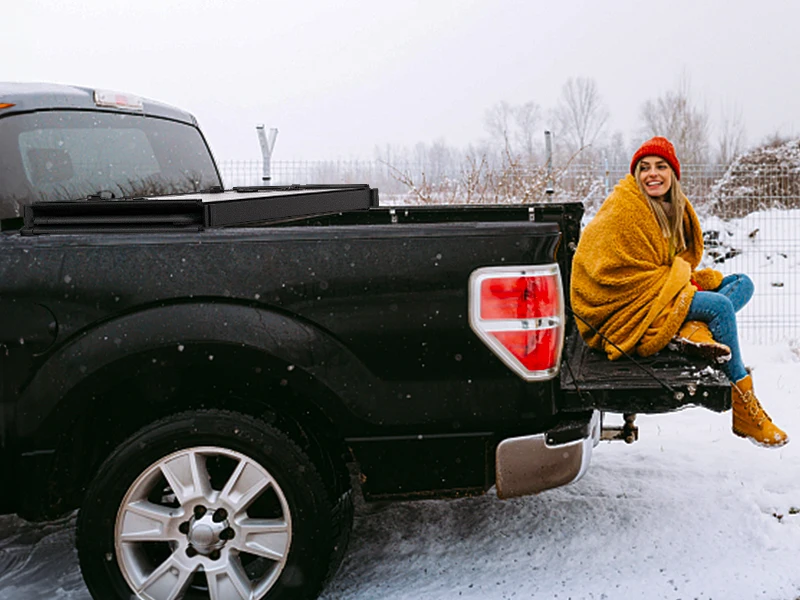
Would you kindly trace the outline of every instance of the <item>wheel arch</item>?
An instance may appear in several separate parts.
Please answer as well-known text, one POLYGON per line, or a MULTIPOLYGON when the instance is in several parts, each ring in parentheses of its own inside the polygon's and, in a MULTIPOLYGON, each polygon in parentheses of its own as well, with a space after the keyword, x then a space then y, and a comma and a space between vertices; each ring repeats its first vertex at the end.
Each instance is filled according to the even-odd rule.
POLYGON ((54 447, 49 476, 40 480, 45 490, 34 488, 19 504, 30 517, 58 515, 77 506, 94 471, 120 442, 154 420, 176 412, 214 407, 248 414, 279 428, 303 448, 317 465, 333 498, 350 488, 345 463, 350 458, 341 431, 357 418, 329 383, 340 377, 325 366, 325 360, 343 361, 334 354, 343 347, 318 330, 280 314, 232 305, 197 305, 165 307, 129 316, 124 323, 110 322, 83 336, 68 348, 60 349, 60 360, 51 359, 52 367, 39 371, 39 377, 56 374, 50 387, 35 381, 25 390, 50 410, 46 418, 29 409, 27 422, 21 422, 20 433, 32 436, 33 447, 54 447), (94 366, 84 372, 77 368, 80 378, 74 377, 77 360, 94 366), (110 353, 108 344, 92 345, 96 340, 109 341, 120 351, 110 353), (163 325, 157 335, 142 324, 163 325), (127 334, 122 345, 107 337, 127 334), (187 314, 196 319, 185 328, 187 314), (256 344, 259 333, 268 341, 256 344))

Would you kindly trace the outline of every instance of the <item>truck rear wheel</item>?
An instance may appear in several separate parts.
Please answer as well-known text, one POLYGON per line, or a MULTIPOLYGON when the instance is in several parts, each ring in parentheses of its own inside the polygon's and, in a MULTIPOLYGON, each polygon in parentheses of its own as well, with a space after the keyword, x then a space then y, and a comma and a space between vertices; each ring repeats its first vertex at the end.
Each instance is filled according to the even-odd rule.
POLYGON ((121 444, 102 465, 89 488, 78 518, 77 541, 80 563, 86 584, 94 598, 129 600, 132 596, 151 600, 202 599, 215 600, 272 600, 316 597, 341 560, 352 522, 352 500, 349 491, 336 503, 331 501, 318 471, 303 451, 282 432, 250 416, 215 409, 177 414, 145 427, 121 444))

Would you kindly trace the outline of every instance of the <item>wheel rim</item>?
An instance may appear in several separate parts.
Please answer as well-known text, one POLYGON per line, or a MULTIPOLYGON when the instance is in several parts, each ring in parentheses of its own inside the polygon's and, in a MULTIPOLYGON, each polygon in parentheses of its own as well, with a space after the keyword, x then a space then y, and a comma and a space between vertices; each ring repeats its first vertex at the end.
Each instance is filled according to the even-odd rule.
POLYGON ((269 472, 257 462, 243 454, 219 447, 206 446, 184 449, 165 457, 154 463, 133 482, 122 501, 115 523, 115 546, 119 567, 127 583, 139 597, 149 600, 174 600, 188 596, 218 600, 256 600, 263 597, 273 586, 285 566, 291 542, 291 514, 283 491, 269 472))

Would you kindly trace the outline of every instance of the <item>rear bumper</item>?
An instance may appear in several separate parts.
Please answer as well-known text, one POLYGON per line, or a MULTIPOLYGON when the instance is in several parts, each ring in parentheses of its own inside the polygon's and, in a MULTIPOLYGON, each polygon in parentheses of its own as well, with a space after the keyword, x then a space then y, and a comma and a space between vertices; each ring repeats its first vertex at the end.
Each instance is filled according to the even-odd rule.
POLYGON ((600 411, 594 410, 584 419, 561 424, 558 428, 541 434, 511 438, 502 441, 496 448, 496 487, 498 498, 505 499, 537 493, 545 490, 563 486, 578 480, 587 470, 590 462, 592 450, 599 442, 601 429, 600 411))

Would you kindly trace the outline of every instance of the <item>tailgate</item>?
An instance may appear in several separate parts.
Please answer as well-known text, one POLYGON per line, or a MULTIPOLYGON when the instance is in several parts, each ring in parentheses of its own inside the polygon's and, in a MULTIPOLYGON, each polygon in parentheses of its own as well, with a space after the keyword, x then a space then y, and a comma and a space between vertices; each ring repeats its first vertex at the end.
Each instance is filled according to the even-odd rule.
POLYGON ((561 373, 562 409, 567 411, 595 408, 605 411, 625 413, 660 413, 672 411, 691 405, 702 406, 721 413, 730 408, 730 384, 726 376, 706 361, 666 349, 650 357, 624 358, 610 362, 605 354, 589 348, 574 327, 566 343, 561 373))

